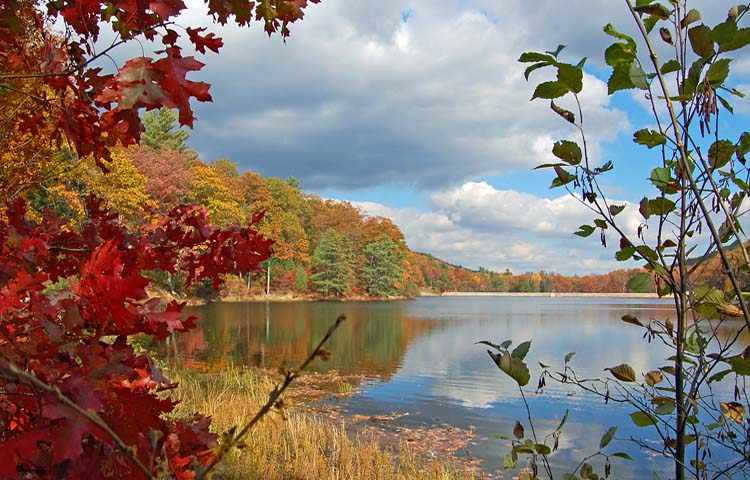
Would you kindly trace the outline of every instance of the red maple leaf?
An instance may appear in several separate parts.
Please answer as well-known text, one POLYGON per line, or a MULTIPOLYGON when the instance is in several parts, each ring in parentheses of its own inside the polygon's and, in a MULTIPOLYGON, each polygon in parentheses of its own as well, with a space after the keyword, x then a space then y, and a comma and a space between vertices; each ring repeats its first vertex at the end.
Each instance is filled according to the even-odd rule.
POLYGON ((218 54, 219 49, 223 46, 223 40, 218 37, 217 38, 213 32, 203 35, 199 34, 207 29, 204 28, 194 29, 188 27, 186 30, 190 40, 194 45, 197 51, 206 54, 206 48, 218 54))

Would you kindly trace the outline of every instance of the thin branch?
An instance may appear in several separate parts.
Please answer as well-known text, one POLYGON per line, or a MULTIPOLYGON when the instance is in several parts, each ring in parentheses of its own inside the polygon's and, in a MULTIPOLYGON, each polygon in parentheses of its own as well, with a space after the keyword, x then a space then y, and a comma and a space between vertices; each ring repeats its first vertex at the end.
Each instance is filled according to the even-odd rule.
MULTIPOLYGON (((277 385, 269 395, 267 402, 262 406, 251 420, 233 437, 229 443, 230 448, 239 444, 244 436, 275 406, 284 392, 294 380, 300 376, 302 371, 306 369, 309 365, 316 357, 320 356, 324 345, 330 338, 334 332, 346 318, 345 315, 339 315, 335 322, 331 325, 322 339, 316 347, 302 364, 295 370, 287 372, 281 385, 277 385)), ((204 480, 221 459, 221 453, 212 458, 206 467, 198 476, 196 480, 204 480)))

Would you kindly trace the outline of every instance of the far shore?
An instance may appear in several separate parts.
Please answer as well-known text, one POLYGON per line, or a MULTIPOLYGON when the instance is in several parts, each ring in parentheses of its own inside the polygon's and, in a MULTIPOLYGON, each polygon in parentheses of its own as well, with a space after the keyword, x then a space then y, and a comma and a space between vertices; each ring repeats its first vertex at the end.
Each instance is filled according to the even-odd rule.
POLYGON ((657 299, 660 297, 655 293, 595 293, 561 292, 536 292, 532 293, 518 292, 445 292, 440 296, 449 297, 474 297, 478 296, 501 297, 591 297, 630 298, 657 299))

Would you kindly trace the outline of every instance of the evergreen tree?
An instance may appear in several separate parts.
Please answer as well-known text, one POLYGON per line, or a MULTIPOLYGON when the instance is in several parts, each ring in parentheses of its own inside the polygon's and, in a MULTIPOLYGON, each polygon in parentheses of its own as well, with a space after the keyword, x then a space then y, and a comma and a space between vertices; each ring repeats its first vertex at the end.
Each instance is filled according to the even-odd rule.
POLYGON ((403 253, 396 242, 388 236, 380 240, 367 244, 363 250, 366 262, 362 269, 362 279, 365 287, 370 295, 382 297, 398 294, 398 284, 401 279, 402 273, 401 261, 403 257, 403 253))
POLYGON ((186 142, 190 135, 188 131, 178 127, 178 115, 174 110, 164 107, 157 109, 148 111, 143 114, 142 119, 145 130, 142 134, 140 143, 155 149, 170 149, 182 152, 190 150, 186 142))
POLYGON ((333 229, 328 229, 324 233, 313 254, 312 263, 313 273, 310 277, 312 288, 327 298, 332 295, 338 297, 350 291, 354 278, 354 254, 351 240, 346 236, 337 232, 333 229))

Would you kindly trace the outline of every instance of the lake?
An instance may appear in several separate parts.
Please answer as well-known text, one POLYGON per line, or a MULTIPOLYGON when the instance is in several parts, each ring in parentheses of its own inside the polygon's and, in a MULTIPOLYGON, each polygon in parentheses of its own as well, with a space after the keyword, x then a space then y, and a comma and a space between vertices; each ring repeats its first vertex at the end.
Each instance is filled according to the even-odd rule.
MULTIPOLYGON (((667 364, 665 347, 642 339, 643 330, 620 321, 624 314, 636 315, 640 320, 675 318, 670 301, 612 298, 528 297, 424 297, 409 301, 358 303, 303 302, 299 303, 218 303, 190 309, 202 318, 196 330, 178 336, 168 351, 186 368, 212 370, 231 364, 274 368, 282 365, 297 366, 308 354, 340 313, 348 317, 326 347, 334 354, 328 362, 316 361, 312 370, 362 374, 365 379, 358 393, 344 401, 346 411, 366 415, 410 414, 397 420, 405 426, 431 425, 440 422, 463 428, 476 425, 477 439, 465 454, 481 459, 486 471, 501 469, 504 456, 509 452, 509 441, 493 437, 493 433, 510 437, 517 418, 528 428, 525 409, 515 383, 501 373, 477 341, 486 340, 499 343, 507 339, 517 343, 533 340, 527 359, 532 376, 527 393, 538 433, 552 431, 567 410, 571 411, 560 442, 560 450, 551 457, 556 471, 570 471, 583 457, 597 450, 602 433, 610 426, 619 426, 616 438, 643 437, 648 430, 635 427, 627 416, 634 408, 618 406, 571 387, 550 384, 540 396, 533 392, 541 370, 537 362, 559 366, 568 352, 576 352, 571 364, 580 378, 605 376, 604 368, 628 362, 639 374, 667 364)), ((636 461, 612 460, 614 478, 650 478, 653 471, 668 473, 669 463, 657 455, 642 453, 630 442, 616 440, 607 450, 628 452, 636 461)))

